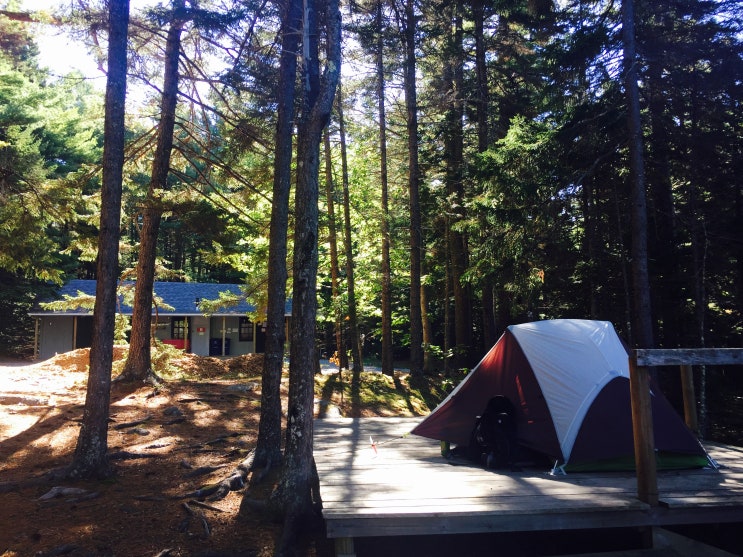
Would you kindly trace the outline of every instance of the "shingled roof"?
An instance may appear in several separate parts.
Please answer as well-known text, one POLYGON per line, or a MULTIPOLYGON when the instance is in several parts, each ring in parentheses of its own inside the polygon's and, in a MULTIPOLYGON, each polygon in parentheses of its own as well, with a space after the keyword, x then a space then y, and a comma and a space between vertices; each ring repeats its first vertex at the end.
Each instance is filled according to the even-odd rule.
MULTIPOLYGON (((236 305, 220 309, 210 313, 210 315, 243 316, 250 312, 255 311, 255 307, 246 301, 240 285, 236 284, 202 283, 188 282, 169 282, 155 281, 154 286, 154 293, 174 310, 157 309, 159 315, 197 316, 205 314, 196 306, 200 300, 215 300, 219 298, 220 292, 228 292, 237 296, 241 300, 236 305)), ((68 282, 59 289, 56 300, 62 300, 65 295, 75 297, 81 292, 91 296, 95 296, 96 281, 76 279, 68 282)), ((28 314, 32 316, 67 315, 91 315, 93 310, 80 308, 74 310, 52 311, 45 310, 39 306, 28 314)), ((119 309, 123 314, 131 315, 133 309, 122 302, 119 309)), ((285 315, 291 315, 291 301, 287 299, 285 315)))

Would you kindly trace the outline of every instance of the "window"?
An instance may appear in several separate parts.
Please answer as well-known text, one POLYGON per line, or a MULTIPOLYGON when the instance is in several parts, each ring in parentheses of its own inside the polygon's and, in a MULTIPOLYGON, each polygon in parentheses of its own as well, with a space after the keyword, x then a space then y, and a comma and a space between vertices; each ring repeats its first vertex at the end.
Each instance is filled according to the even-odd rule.
POLYGON ((246 317, 240 317, 239 326, 239 341, 253 341, 253 337, 254 331, 253 322, 246 317))
POLYGON ((187 318, 173 318, 171 321, 171 339, 186 339, 187 333, 187 318))

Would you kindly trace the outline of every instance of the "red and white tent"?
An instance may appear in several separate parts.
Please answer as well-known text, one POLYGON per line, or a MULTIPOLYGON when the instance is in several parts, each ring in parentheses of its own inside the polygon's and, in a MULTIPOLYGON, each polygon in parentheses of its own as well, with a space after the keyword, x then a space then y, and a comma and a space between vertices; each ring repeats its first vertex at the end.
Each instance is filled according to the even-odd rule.
MULTIPOLYGON (((484 410, 489 400, 496 395, 506 396, 516 408, 517 437, 519 444, 551 458, 563 469, 626 469, 634 466, 634 449, 631 413, 628 353, 611 324, 604 321, 561 319, 541 321, 510 326, 484 358, 437 408, 413 430, 414 434, 462 445, 467 445, 477 416, 484 410)), ((661 393, 656 388, 651 392, 656 450, 660 467, 679 468, 704 466, 710 463, 702 446, 661 393)))

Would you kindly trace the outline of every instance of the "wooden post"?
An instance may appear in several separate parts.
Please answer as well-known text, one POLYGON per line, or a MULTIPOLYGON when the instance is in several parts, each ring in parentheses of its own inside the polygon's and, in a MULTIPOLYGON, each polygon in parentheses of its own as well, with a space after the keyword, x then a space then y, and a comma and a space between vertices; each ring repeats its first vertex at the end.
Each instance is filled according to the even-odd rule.
POLYGON ((657 506, 658 502, 657 472, 651 402, 648 368, 644 366, 637 366, 637 354, 634 350, 629 360, 630 374, 630 383, 635 455, 638 489, 638 498, 652 506, 657 506))
POLYGON ((40 318, 36 316, 35 320, 34 335, 34 347, 33 360, 38 360, 40 353, 39 340, 40 322, 40 318))
POLYGON ((225 355, 226 343, 226 317, 222 315, 222 332, 221 355, 223 358, 226 354, 225 355))
POLYGON ((698 419, 697 414, 695 392, 692 366, 688 364, 683 364, 680 366, 681 372, 681 383, 682 387, 685 421, 690 430, 699 435, 698 419))
POLYGON ((702 348, 700 349, 634 349, 629 358, 632 411, 638 490, 638 499, 654 506, 658 504, 657 470, 654 449, 654 442, 648 374, 648 367, 657 366, 680 365, 682 369, 682 378, 684 393, 684 404, 687 423, 692 430, 698 429, 696 422, 696 413, 691 365, 743 365, 743 348, 702 348))

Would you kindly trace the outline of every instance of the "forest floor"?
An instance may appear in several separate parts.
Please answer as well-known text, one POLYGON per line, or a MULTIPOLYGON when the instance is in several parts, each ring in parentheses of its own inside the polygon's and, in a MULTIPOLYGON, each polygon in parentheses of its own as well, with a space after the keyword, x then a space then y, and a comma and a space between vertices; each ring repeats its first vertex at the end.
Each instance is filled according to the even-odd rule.
MULTIPOLYGON (((115 384, 112 390, 109 442, 109 455, 138 456, 113 460, 115 475, 104 481, 51 481, 48 474, 71 463, 84 408, 89 351, 83 348, 33 365, 0 361, 0 557, 11 557, 67 555, 72 557, 95 556, 179 556, 202 557, 271 556, 280 526, 254 511, 240 509, 245 490, 230 491, 224 499, 211 502, 193 492, 228 477, 255 446, 260 406, 261 355, 242 356, 224 360, 186 355, 174 362, 181 376, 160 386, 115 384)), ((324 399, 317 409, 318 413, 336 412, 343 415, 410 415, 428 413, 428 406, 416 396, 406 396, 397 410, 384 402, 386 392, 408 387, 406 379, 393 381, 377 373, 371 382, 376 393, 368 405, 356 396, 353 409, 332 383, 341 380, 337 373, 320 378, 319 388, 324 399)), ((264 501, 272 486, 266 482, 251 496, 264 501)), ((287 383, 284 379, 281 392, 285 399, 287 383)), ((124 350, 116 347, 119 359, 124 350)))

